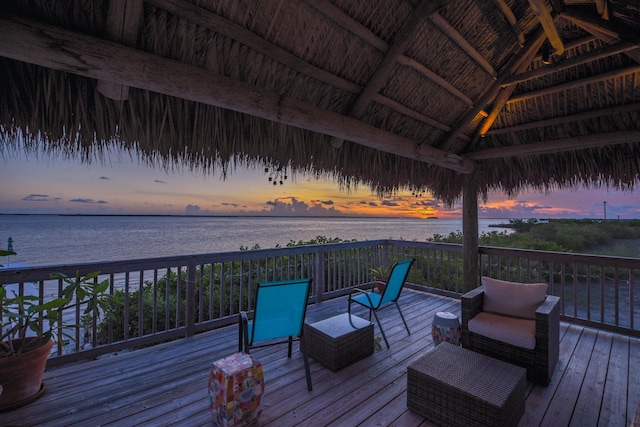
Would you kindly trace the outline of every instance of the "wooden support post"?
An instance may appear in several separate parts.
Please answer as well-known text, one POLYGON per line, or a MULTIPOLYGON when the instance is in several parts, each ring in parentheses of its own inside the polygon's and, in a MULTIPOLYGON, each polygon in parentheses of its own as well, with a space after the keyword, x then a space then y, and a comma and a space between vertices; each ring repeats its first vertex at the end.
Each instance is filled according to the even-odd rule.
POLYGON ((476 288, 479 281, 479 270, 478 263, 479 255, 478 232, 478 199, 475 174, 469 174, 464 176, 463 191, 463 283, 464 289, 461 291, 464 293, 476 288))

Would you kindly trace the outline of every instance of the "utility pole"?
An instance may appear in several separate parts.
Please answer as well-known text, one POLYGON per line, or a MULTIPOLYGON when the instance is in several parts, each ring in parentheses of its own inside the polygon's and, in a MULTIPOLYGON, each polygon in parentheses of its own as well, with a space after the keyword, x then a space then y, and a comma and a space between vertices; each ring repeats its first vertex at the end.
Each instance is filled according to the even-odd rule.
POLYGON ((606 207, 607 201, 605 201, 603 202, 604 206, 604 220, 608 219, 607 218, 606 213, 606 207))

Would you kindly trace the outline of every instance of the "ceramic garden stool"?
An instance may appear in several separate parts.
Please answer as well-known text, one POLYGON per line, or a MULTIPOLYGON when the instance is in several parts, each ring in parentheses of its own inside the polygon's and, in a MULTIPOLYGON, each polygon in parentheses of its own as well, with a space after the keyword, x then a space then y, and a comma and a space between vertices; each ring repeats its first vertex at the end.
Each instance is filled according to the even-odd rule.
POLYGON ((437 312, 433 318, 432 329, 432 333, 433 341, 436 346, 442 342, 448 342, 455 345, 460 345, 461 337, 461 331, 459 319, 454 313, 446 312, 437 312))
POLYGON ((213 363, 209 380, 208 388, 210 403, 210 408, 215 426, 242 426, 250 424, 256 421, 262 412, 262 397, 264 390, 264 377, 261 363, 248 354, 242 353, 237 353, 213 363))

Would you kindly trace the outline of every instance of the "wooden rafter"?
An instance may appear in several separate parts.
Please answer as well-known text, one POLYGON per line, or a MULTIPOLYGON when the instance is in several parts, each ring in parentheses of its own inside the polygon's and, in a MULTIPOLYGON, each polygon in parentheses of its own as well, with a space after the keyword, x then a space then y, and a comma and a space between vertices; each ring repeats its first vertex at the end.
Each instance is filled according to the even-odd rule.
POLYGON ((464 173, 471 173, 474 168, 473 162, 452 154, 379 129, 354 119, 290 98, 284 98, 278 93, 212 73, 208 70, 53 26, 19 18, 13 18, 3 15, 0 19, 0 55, 16 60, 96 79, 102 79, 255 116, 272 121, 351 141, 364 146, 464 173))
POLYGON ((529 41, 525 44, 525 48, 517 55, 514 56, 507 65, 504 72, 498 76, 497 80, 488 88, 480 99, 474 103, 474 107, 465 114, 459 121, 457 126, 448 136, 442 146, 449 147, 451 143, 465 133, 468 128, 484 108, 496 98, 502 89, 502 82, 509 76, 515 73, 523 67, 527 67, 531 61, 531 58, 540 48, 545 39, 545 35, 543 31, 537 31, 529 41))
MULTIPOLYGON (((567 9, 559 15, 561 18, 566 19, 608 44, 616 43, 621 40, 628 41, 638 44, 640 43, 640 33, 619 22, 614 25, 607 21, 603 20, 596 15, 588 14, 578 10, 572 9, 567 9)), ((640 64, 640 52, 635 50, 624 53, 636 62, 640 64)))
MULTIPOLYGON (((422 25, 425 19, 432 14, 449 4, 452 0, 439 0, 435 1, 423 0, 414 11, 399 31, 378 67, 374 72, 366 85, 349 110, 348 113, 351 117, 360 118, 369 104, 377 93, 382 89, 399 58, 403 53, 412 41, 414 35, 422 25)), ((337 140, 332 140, 331 145, 338 148, 342 142, 337 140)))
MULTIPOLYGON (((483 121, 474 138, 474 142, 480 137, 486 134, 486 133, 493 124, 515 90, 515 86, 510 86, 501 89, 494 102, 488 116, 483 121)), ((515 75, 521 73, 529 67, 529 65, 533 60, 537 52, 535 49, 531 49, 526 54, 525 59, 515 71, 515 75)), ((544 42, 540 39, 539 43, 540 45, 544 42)))
POLYGON ((556 27, 553 19, 543 0, 529 0, 529 4, 540 22, 547 36, 557 55, 562 55, 565 49, 556 27))
POLYGON ((640 102, 628 105, 612 107, 590 111, 586 111, 581 113, 563 116, 542 120, 496 129, 489 130, 486 135, 493 135, 506 134, 524 130, 573 122, 606 116, 616 114, 621 114, 636 111, 640 111, 640 102))
MULTIPOLYGON (((191 3, 186 3, 181 0, 147 0, 148 3, 199 25, 217 32, 238 41, 294 70, 318 80, 352 93, 358 93, 362 92, 362 87, 356 84, 313 65, 269 42, 248 30, 209 11, 203 9, 191 3)), ((388 49, 388 45, 364 27, 357 23, 333 6, 328 6, 323 12, 328 14, 333 19, 338 19, 341 25, 348 25, 351 31, 362 37, 366 37, 365 41, 373 43, 376 48, 388 49)), ((417 112, 409 116, 440 129, 450 129, 447 125, 417 112)), ((374 101, 387 106, 398 103, 378 93, 374 101)), ((451 92, 454 88, 446 82, 449 87, 444 87, 451 92)), ((462 96, 468 98, 456 90, 456 96, 462 96)), ((409 110, 405 107, 404 111, 409 110)))
POLYGON ((338 25, 361 39, 381 52, 386 52, 389 48, 388 44, 376 35, 369 29, 358 22, 327 0, 301 0, 338 25))
MULTIPOLYGON (((128 46, 135 46, 143 14, 143 0, 111 0, 108 5, 107 18, 105 24, 105 38, 110 41, 116 42, 128 46)), ((98 91, 107 97, 116 100, 126 100, 128 97, 128 86, 115 83, 103 80, 99 80, 97 84, 98 91)))
POLYGON ((516 18, 511 9, 504 0, 493 0, 493 2, 498 8, 509 24, 516 39, 521 47, 524 47, 525 39, 516 18))
POLYGON ((467 153, 467 158, 474 160, 482 160, 535 155, 552 154, 568 151, 588 149, 613 145, 634 143, 639 145, 640 141, 640 131, 633 130, 631 131, 623 131, 600 134, 592 134, 569 138, 551 140, 543 142, 496 148, 467 153))
POLYGON ((397 61, 401 65, 410 67, 417 71, 421 74, 448 91, 462 101, 468 106, 473 106, 473 101, 467 96, 452 85, 422 64, 415 60, 400 54, 397 61))
POLYGON ((569 59, 558 62, 550 66, 544 67, 514 75, 506 79, 502 86, 507 86, 517 84, 529 80, 541 77, 573 67, 633 50, 640 49, 640 46, 630 42, 621 42, 609 45, 583 55, 573 57, 569 59))
POLYGON ((589 84, 596 83, 621 77, 631 74, 640 72, 640 64, 639 64, 600 74, 569 82, 530 92, 520 94, 508 100, 508 104, 528 100, 537 97, 554 93, 582 87, 589 84))
MULTIPOLYGON (((452 26, 438 13, 434 13, 429 18, 433 24, 453 41, 475 61, 479 65, 489 74, 494 78, 497 78, 497 72, 493 67, 469 42, 452 26)), ((524 44, 524 37, 523 39, 522 38, 524 44)))
MULTIPOLYGON (((385 41, 381 39, 365 27, 343 12, 327 0, 301 0, 346 30, 357 36, 381 52, 387 53, 390 47, 385 41)), ((470 99, 456 88, 447 82, 425 66, 417 61, 404 55, 399 55, 398 60, 399 64, 412 68, 417 72, 449 92, 454 96, 466 103, 469 103, 470 99)))
POLYGON ((357 118, 360 117, 375 94, 379 92, 388 79, 389 75, 396 63, 398 58, 406 49, 412 41, 414 35, 429 16, 449 4, 453 0, 439 0, 435 1, 423 0, 410 16, 398 33, 388 51, 376 70, 372 75, 364 89, 354 103, 349 112, 350 115, 357 118))
MULTIPOLYGON (((565 51, 573 50, 579 47, 593 42, 600 39, 592 35, 589 35, 569 42, 565 44, 565 51)), ((542 55, 538 54, 534 59, 534 61, 538 61, 542 59, 542 55)))
POLYGON ((283 64, 288 67, 313 78, 351 93, 358 93, 362 90, 360 86, 311 64, 267 41, 243 27, 191 3, 180 0, 144 0, 148 3, 182 18, 233 39, 283 64))

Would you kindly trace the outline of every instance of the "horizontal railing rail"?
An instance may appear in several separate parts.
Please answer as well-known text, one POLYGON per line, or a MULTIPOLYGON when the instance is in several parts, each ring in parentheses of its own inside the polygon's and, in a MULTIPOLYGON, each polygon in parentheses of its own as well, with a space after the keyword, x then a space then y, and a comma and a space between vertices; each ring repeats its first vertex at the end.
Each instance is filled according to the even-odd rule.
MULTIPOLYGON (((49 362, 53 366, 84 358, 90 358, 186 336, 236 322, 239 311, 252 311, 257 282, 311 277, 313 281, 310 303, 347 294, 354 286, 371 286, 369 269, 408 258, 416 258, 409 275, 407 287, 456 297, 466 292, 462 276, 462 246, 455 244, 382 240, 375 240, 252 250, 108 262, 60 265, 0 270, 0 284, 10 284, 17 292, 34 294, 44 301, 58 297, 63 287, 63 281, 51 277, 52 272, 74 277, 100 271, 99 281, 109 280, 109 291, 119 303, 116 307, 115 319, 83 317, 84 306, 74 305, 61 314, 66 323, 76 325, 65 330, 74 338, 66 342, 60 341, 49 362)), ((481 274, 494 277, 520 281, 543 281, 550 284, 550 292, 562 297, 563 318, 633 334, 639 329, 636 324, 639 289, 640 260, 512 249, 480 247, 481 274)))

